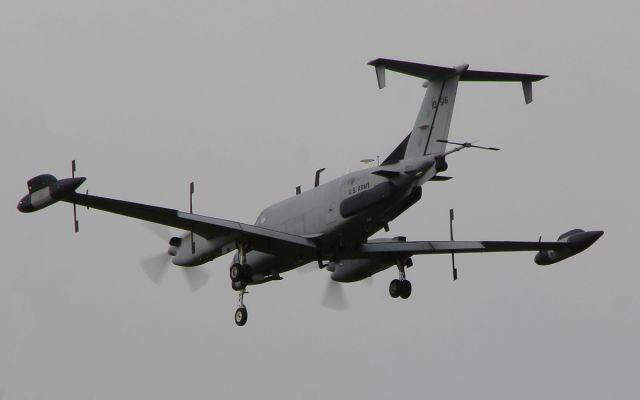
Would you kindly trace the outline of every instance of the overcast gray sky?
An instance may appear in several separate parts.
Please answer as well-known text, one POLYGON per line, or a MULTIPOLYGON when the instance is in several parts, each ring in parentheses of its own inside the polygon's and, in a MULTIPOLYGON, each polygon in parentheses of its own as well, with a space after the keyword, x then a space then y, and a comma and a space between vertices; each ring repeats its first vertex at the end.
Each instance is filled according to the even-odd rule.
POLYGON ((3 264, 0 268, 0 391, 3 399, 213 398, 391 398, 570 399, 635 398, 639 392, 640 274, 636 260, 638 213, 637 105, 639 96, 637 2, 480 1, 310 2, 118 1, 0 1, 0 131, 5 142, 0 151, 3 264), (184 209, 188 207, 188 181, 196 180, 195 211, 203 214, 252 223, 263 207, 312 185, 315 168, 326 167, 324 181, 357 167, 359 159, 387 155, 411 129, 423 92, 418 79, 387 73, 387 89, 378 91, 373 70, 365 63, 379 56, 448 66, 468 62, 472 68, 548 74, 552 76, 534 86, 534 103, 525 107, 519 85, 466 83, 460 85, 450 137, 503 148, 502 152, 462 151, 449 159, 451 182, 426 184, 423 200, 392 224, 389 235, 406 235, 410 239, 446 239, 448 208, 455 207, 457 239, 552 239, 574 227, 606 230, 605 237, 584 253, 547 269, 534 265, 532 253, 458 256, 460 280, 452 283, 448 256, 418 257, 408 273, 415 291, 408 301, 391 300, 386 289, 398 272, 390 269, 376 276, 372 286, 356 283, 345 286, 351 309, 337 312, 320 306, 328 275, 325 270, 309 274, 287 273, 284 280, 252 288, 246 299, 250 315, 247 326, 238 329, 232 320, 237 298, 228 281, 229 256, 206 265, 213 277, 204 289, 190 293, 177 267, 169 272, 162 287, 154 286, 139 268, 138 261, 167 247, 135 220, 79 208, 80 234, 73 234, 72 209, 60 204, 29 216, 14 209, 30 177, 47 172, 66 178, 73 158, 91 193, 184 209))

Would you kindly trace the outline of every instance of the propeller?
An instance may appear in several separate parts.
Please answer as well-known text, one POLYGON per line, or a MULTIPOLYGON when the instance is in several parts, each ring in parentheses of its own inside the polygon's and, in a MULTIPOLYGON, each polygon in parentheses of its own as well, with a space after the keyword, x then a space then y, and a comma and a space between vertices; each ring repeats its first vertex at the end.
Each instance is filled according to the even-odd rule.
MULTIPOLYGON (((141 267, 150 280, 157 285, 161 284, 170 265, 171 255, 166 252, 144 258, 140 262, 141 267)), ((210 273, 200 267, 183 267, 182 271, 188 286, 191 291, 196 291, 206 284, 210 277, 210 273)), ((143 225, 164 242, 168 244, 171 238, 171 234, 167 226, 151 223, 146 223, 143 225)))
MULTIPOLYGON (((327 308, 335 310, 344 310, 348 308, 348 305, 341 284, 329 278, 326 285, 322 301, 322 305, 327 308)), ((307 274, 313 271, 316 271, 320 268, 314 263, 310 263, 295 269, 300 274, 307 274)))
POLYGON ((164 225, 153 223, 146 223, 146 222, 142 224, 147 228, 147 229, 153 233, 160 239, 163 241, 168 243, 171 237, 171 234, 168 227, 164 225))
MULTIPOLYGON (((349 308, 343 288, 342 284, 329 278, 326 285, 322 303, 327 308, 338 310, 344 310, 349 308)), ((319 268, 314 263, 313 262, 295 269, 301 274, 306 274, 319 268)), ((363 284, 370 287, 373 285, 373 276, 370 276, 359 281, 363 284)), ((333 271, 330 266, 326 269, 333 271)))
POLYGON ((342 288, 341 284, 333 280, 329 279, 325 290, 324 297, 322 303, 325 307, 336 310, 344 310, 348 308, 347 301, 342 288))
POLYGON ((161 253, 159 254, 153 255, 143 259, 140 262, 141 267, 150 280, 154 282, 156 285, 160 285, 168 269, 170 264, 171 256, 167 253, 161 253))
POLYGON ((204 269, 196 266, 197 267, 186 267, 182 268, 183 273, 188 285, 190 290, 193 291, 199 290, 201 288, 207 283, 210 277, 210 273, 204 269))

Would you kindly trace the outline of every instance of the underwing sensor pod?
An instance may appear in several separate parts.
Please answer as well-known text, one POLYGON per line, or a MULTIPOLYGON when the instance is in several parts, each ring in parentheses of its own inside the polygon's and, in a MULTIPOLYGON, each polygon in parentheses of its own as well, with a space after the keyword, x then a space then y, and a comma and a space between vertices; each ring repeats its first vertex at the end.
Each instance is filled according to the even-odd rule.
MULTIPOLYGON (((244 300, 247 286, 282 280, 281 274, 312 262, 328 272, 329 287, 362 280, 389 268, 397 267, 398 276, 389 283, 389 294, 394 298, 409 299, 413 288, 406 273, 419 255, 441 254, 450 255, 453 280, 459 279, 454 254, 494 252, 536 252, 535 262, 540 265, 553 264, 582 252, 602 236, 602 230, 587 231, 575 229, 561 235, 557 241, 466 241, 454 240, 453 229, 454 210, 449 211, 450 240, 407 241, 402 232, 389 234, 390 238, 372 238, 377 232, 393 230, 392 222, 421 199, 452 178, 439 173, 446 171, 452 154, 467 149, 500 150, 466 142, 449 140, 449 131, 459 83, 468 81, 483 82, 509 82, 522 84, 526 104, 532 103, 532 83, 545 79, 545 75, 474 70, 466 64, 455 67, 445 67, 379 58, 368 63, 374 67, 380 89, 386 85, 386 71, 392 71, 426 80, 424 96, 411 131, 389 155, 378 165, 355 171, 320 184, 321 168, 316 171, 314 185, 308 190, 297 187, 294 196, 269 206, 262 211, 254 224, 250 224, 195 214, 193 208, 194 183, 190 185, 190 201, 188 211, 184 211, 75 192, 86 179, 74 177, 76 162, 72 162, 72 178, 58 180, 48 173, 28 180, 28 194, 18 202, 18 210, 27 213, 39 210, 59 201, 73 204, 76 233, 79 226, 75 214, 76 205, 139 219, 163 226, 164 252, 151 260, 160 260, 159 265, 143 263, 143 269, 152 280, 171 262, 184 268, 185 274, 197 278, 197 267, 235 250, 229 271, 230 287, 238 293, 238 307, 234 315, 236 324, 240 326, 246 324, 248 315, 244 300), (183 234, 172 237, 166 226, 182 230, 183 234)), ((327 291, 329 297, 340 298, 332 293, 327 291)))

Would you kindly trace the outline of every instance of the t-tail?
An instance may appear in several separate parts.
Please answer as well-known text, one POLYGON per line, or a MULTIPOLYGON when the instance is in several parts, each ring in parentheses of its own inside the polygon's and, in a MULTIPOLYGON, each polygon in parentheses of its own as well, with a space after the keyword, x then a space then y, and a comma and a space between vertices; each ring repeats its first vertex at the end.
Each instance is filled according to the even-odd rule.
POLYGON ((368 63, 375 67, 379 88, 385 87, 385 71, 389 70, 425 79, 427 90, 412 131, 398 147, 383 161, 382 165, 393 164, 403 159, 407 159, 429 155, 436 155, 444 153, 449 131, 459 81, 479 81, 522 82, 525 100, 528 105, 532 100, 532 82, 546 78, 546 75, 540 75, 513 73, 470 70, 469 65, 465 64, 452 68, 385 59, 377 59, 368 63))

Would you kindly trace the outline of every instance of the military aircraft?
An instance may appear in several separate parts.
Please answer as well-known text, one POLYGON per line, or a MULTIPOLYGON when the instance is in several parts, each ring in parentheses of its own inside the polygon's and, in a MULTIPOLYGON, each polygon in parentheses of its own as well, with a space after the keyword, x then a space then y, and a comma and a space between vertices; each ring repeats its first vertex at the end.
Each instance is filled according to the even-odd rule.
MULTIPOLYGON (((447 156, 462 149, 477 148, 492 150, 499 149, 447 141, 459 81, 476 81, 521 82, 526 103, 532 102, 532 83, 547 77, 542 75, 471 70, 467 64, 451 68, 386 59, 376 59, 369 63, 375 70, 380 90, 385 86, 385 71, 389 70, 425 79, 426 93, 413 128, 406 138, 379 165, 352 172, 324 184, 319 183, 321 169, 316 172, 315 187, 306 191, 296 190, 296 194, 263 210, 254 225, 195 214, 188 212, 75 192, 86 178, 75 176, 75 162, 72 163, 72 177, 59 180, 49 174, 40 175, 28 180, 28 194, 21 199, 17 207, 20 212, 34 212, 59 201, 73 203, 75 227, 78 231, 75 207, 80 205, 185 230, 183 235, 169 239, 168 254, 175 265, 186 267, 198 266, 232 251, 236 251, 229 273, 232 288, 239 293, 239 306, 235 314, 235 323, 240 326, 246 324, 248 313, 243 301, 247 286, 283 279, 280 274, 314 262, 331 272, 331 280, 338 282, 352 282, 364 279, 395 265, 400 275, 388 285, 391 297, 409 298, 412 288, 405 269, 413 265, 412 256, 427 254, 451 254, 453 279, 458 279, 454 257, 456 253, 536 251, 535 262, 540 265, 549 265, 570 257, 586 249, 602 236, 603 231, 569 230, 554 241, 454 241, 452 228, 450 241, 408 241, 402 236, 386 239, 368 239, 380 230, 389 231, 389 223, 421 199, 424 182, 450 179, 439 174, 447 170, 447 156), (456 146, 447 151, 447 143, 456 146)), ((450 222, 454 219, 450 210, 450 222)))

